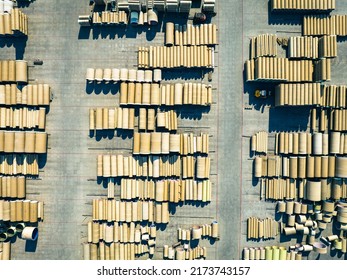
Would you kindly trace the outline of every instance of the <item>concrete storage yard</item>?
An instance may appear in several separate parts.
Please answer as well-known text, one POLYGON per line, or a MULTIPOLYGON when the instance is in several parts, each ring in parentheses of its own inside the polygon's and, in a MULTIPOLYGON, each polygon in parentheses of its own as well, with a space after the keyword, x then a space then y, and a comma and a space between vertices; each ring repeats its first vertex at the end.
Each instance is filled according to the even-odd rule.
MULTIPOLYGON (((96 178, 97 154, 118 153, 130 155, 132 147, 131 134, 116 131, 114 136, 107 133, 97 138, 89 136, 89 108, 119 106, 118 85, 86 85, 85 74, 87 68, 136 68, 138 47, 151 45, 158 46, 164 43, 163 23, 150 29, 144 28, 102 27, 82 28, 77 24, 78 15, 88 14, 88 1, 48 0, 37 0, 19 7, 29 17, 28 38, 0 38, 0 60, 11 59, 23 59, 29 62, 29 82, 43 82, 50 85, 54 96, 47 118, 48 148, 47 158, 38 180, 27 180, 27 198, 45 202, 45 218, 39 227, 39 238, 37 244, 18 239, 12 247, 12 259, 59 259, 68 260, 83 259, 83 243, 87 241, 87 224, 91 219, 93 198, 107 198, 107 190, 96 178), (34 59, 43 59, 43 65, 33 65, 34 59)), ((306 131, 309 127, 309 111, 308 107, 274 108, 274 96, 267 99, 256 99, 253 91, 259 87, 259 83, 244 83, 244 62, 249 59, 249 43, 251 38, 260 34, 275 34, 279 37, 301 36, 302 14, 279 13, 270 15, 269 0, 217 0, 217 15, 211 19, 218 27, 218 43, 215 55, 215 67, 212 78, 212 82, 208 82, 207 71, 196 70, 163 70, 163 77, 171 82, 189 80, 195 82, 211 83, 213 103, 209 110, 182 108, 178 121, 178 133, 210 133, 210 146, 212 194, 212 202, 204 206, 199 205, 181 204, 172 209, 169 225, 158 229, 154 259, 162 259, 163 245, 171 245, 177 242, 177 227, 187 229, 196 224, 208 224, 215 220, 219 223, 220 241, 201 240, 199 246, 206 246, 208 251, 207 259, 242 259, 242 247, 255 247, 280 244, 287 247, 296 243, 295 239, 289 240, 272 239, 265 241, 247 241, 247 218, 252 216, 262 218, 275 218, 275 203, 259 201, 259 185, 253 175, 253 157, 250 151, 250 137, 258 131, 306 131)), ((333 59, 331 84, 345 84, 345 72, 347 56, 347 42, 338 39, 338 57, 333 59)), ((336 9, 332 14, 347 14, 347 2, 337 0, 336 9)), ((345 255, 330 253, 320 256, 321 259, 343 259, 345 255)), ((173 16, 167 15, 163 22, 173 20, 173 16)), ((313 253, 307 258, 314 259, 319 255, 313 253)), ((284 57, 284 52, 280 51, 279 57, 284 57)))

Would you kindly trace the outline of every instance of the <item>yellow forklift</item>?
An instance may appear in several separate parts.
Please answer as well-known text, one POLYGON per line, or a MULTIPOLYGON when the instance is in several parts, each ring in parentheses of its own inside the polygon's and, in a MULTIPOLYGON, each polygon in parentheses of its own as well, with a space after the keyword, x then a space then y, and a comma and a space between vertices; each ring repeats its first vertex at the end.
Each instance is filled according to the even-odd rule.
POLYGON ((264 99, 270 96, 271 96, 271 91, 267 90, 262 90, 258 89, 256 90, 255 91, 254 96, 257 98, 264 98, 264 99))

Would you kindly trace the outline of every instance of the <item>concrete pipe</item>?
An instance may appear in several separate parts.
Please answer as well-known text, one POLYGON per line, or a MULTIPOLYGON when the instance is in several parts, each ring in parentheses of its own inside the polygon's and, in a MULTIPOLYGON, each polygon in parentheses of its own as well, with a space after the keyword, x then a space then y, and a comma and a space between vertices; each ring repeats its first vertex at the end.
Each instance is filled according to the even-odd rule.
POLYGON ((170 22, 168 22, 166 23, 165 38, 165 45, 168 46, 172 46, 174 43, 174 23, 170 22))
POLYGON ((192 229, 192 240, 197 240, 201 239, 202 233, 202 228, 199 226, 193 226, 192 229))
POLYGON ((286 214, 291 215, 294 213, 294 201, 287 201, 286 204, 286 214))
POLYGON ((327 251, 327 246, 323 243, 319 242, 315 242, 313 245, 313 250, 318 253, 321 254, 326 254, 328 250, 327 251))
POLYGON ((307 181, 306 188, 306 197, 308 200, 316 202, 321 201, 321 181, 315 182, 317 181, 307 181))
POLYGON ((149 133, 141 133, 140 136, 140 154, 150 154, 151 150, 151 134, 149 133))
POLYGON ((27 83, 28 81, 28 66, 27 61, 21 60, 17 60, 16 63, 16 82, 23 83, 27 83))
POLYGON ((7 153, 12 153, 14 152, 15 136, 15 132, 13 131, 5 131, 4 136, 4 152, 7 153))
POLYGON ((111 77, 112 81, 117 82, 120 80, 120 70, 116 68, 113 68, 111 73, 111 77))
POLYGON ((214 238, 218 238, 219 236, 219 226, 217 221, 214 221, 212 224, 212 233, 211 237, 214 238))
POLYGON ((128 81, 128 69, 123 68, 121 69, 120 70, 120 81, 124 82, 127 81, 128 81))
POLYGON ((340 144, 341 134, 342 133, 333 131, 331 132, 330 133, 330 153, 333 154, 339 154, 340 152, 340 144))
POLYGON ((283 227, 283 232, 286 236, 295 235, 296 233, 296 229, 293 227, 285 227, 284 229, 283 227))
POLYGON ((28 153, 35 153, 35 144, 36 134, 35 132, 31 132, 27 131, 25 135, 25 152, 28 153))
POLYGON ((141 104, 146 105, 151 105, 151 84, 149 83, 146 83, 142 84, 142 97, 141 104))
POLYGON ((161 82, 162 80, 162 70, 160 69, 154 69, 153 74, 153 81, 156 82, 161 82))
POLYGON ((139 83, 141 83, 145 81, 145 71, 143 70, 137 70, 136 77, 136 81, 139 83))
POLYGON ((0 242, 5 242, 8 238, 8 236, 6 232, 2 232, 1 234, 0 232, 0 242))
POLYGON ((47 133, 45 132, 36 132, 35 137, 35 153, 42 154, 46 153, 47 151, 47 133))
POLYGON ((343 178, 347 178, 347 157, 336 157, 335 172, 336 177, 343 178))
POLYGON ((38 228, 36 227, 25 227, 22 232, 21 238, 25 240, 36 241, 38 237, 38 228))
POLYGON ((168 133, 162 133, 161 139, 162 137, 161 150, 162 154, 169 154, 170 152, 170 134, 168 133))
POLYGON ((169 137, 169 142, 170 152, 173 153, 180 153, 180 148, 181 144, 180 139, 180 135, 178 134, 170 134, 169 137))
POLYGON ((2 260, 10 260, 11 252, 11 243, 9 240, 8 242, 4 242, 3 244, 2 255, 2 260))
POLYGON ((93 82, 95 78, 95 69, 91 68, 87 68, 86 76, 86 80, 89 82, 93 82))
POLYGON ((323 152, 323 134, 321 133, 314 133, 313 136, 313 154, 316 155, 321 155, 323 152))
POLYGON ((16 226, 16 231, 19 233, 21 233, 25 227, 25 224, 23 223, 17 223, 16 226))
POLYGON ((30 201, 30 206, 29 206, 30 211, 29 222, 32 223, 37 223, 38 221, 38 201, 30 201))
POLYGON ((159 84, 151 84, 150 95, 150 104, 153 105, 160 105, 160 91, 159 84))
POLYGON ((258 157, 255 158, 254 165, 254 177, 257 178, 261 178, 262 176, 262 164, 263 166, 262 162, 263 162, 262 158, 258 156, 258 157))
POLYGON ((153 79, 153 74, 152 70, 145 70, 144 75, 144 81, 147 83, 152 83, 153 79))
POLYGON ((135 69, 129 69, 128 72, 128 81, 133 82, 135 82, 137 78, 137 70, 135 69))
POLYGON ((158 18, 157 11, 153 9, 149 9, 147 13, 148 24, 151 25, 157 25, 158 23, 158 18))
POLYGON ((323 202, 323 211, 325 212, 332 213, 334 211, 335 207, 335 203, 331 201, 326 200, 324 201, 323 202))
POLYGON ((278 201, 277 204, 277 212, 280 213, 285 213, 286 209, 286 203, 283 201, 278 201))

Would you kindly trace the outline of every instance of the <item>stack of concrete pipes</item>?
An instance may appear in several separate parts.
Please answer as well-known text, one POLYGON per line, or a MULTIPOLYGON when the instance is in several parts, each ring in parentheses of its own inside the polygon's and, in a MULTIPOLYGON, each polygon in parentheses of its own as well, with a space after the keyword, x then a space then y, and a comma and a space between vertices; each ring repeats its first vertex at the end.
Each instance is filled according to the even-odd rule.
POLYGON ((318 82, 329 81, 331 80, 331 59, 330 59, 323 58, 319 60, 314 62, 314 70, 315 68, 314 75, 314 81, 318 82))
POLYGON ((26 196, 26 178, 23 176, 0 176, 0 198, 12 198, 24 199, 26 196))
MULTIPOLYGON (((288 57, 291 58, 299 58, 314 59, 318 59, 320 54, 319 49, 319 38, 315 37, 307 36, 294 36, 296 37, 291 37, 289 38, 288 47, 288 57)), ((336 41, 336 37, 335 35, 335 39, 336 41)))
POLYGON ((217 27, 215 24, 211 24, 191 25, 192 24, 183 25, 175 24, 171 22, 167 22, 165 32, 165 46, 191 46, 210 45, 214 45, 218 44, 217 37, 217 27))
POLYGON ((261 180, 261 198, 265 197, 266 200, 300 199, 308 199, 312 201, 316 200, 320 198, 323 200, 328 199, 334 200, 345 199, 347 196, 347 188, 345 179, 319 179, 314 182, 306 179, 272 178, 267 178, 261 180), (316 197, 312 195, 312 190, 316 190, 317 188, 316 197))
MULTIPOLYGON (((299 183, 294 178, 294 180, 287 178, 264 178, 261 180, 260 191, 260 195, 261 199, 265 197, 265 200, 275 200, 294 199, 300 197, 298 196, 302 196, 303 199, 303 194, 298 193, 297 188, 299 183)), ((303 189, 303 186, 301 189, 299 184, 299 190, 303 189)))
POLYGON ((212 194, 211 183, 209 180, 200 181, 198 182, 192 179, 184 180, 166 180, 154 181, 134 179, 121 179, 121 199, 126 200, 140 199, 141 200, 154 200, 159 202, 166 201, 173 203, 177 203, 187 201, 198 201, 206 203, 211 201, 212 194))
POLYGON ((0 155, 0 174, 7 175, 32 175, 37 176, 39 175, 38 158, 38 154, 9 154, 7 155, 0 155))
POLYGON ((123 243, 117 242, 107 243, 101 240, 98 244, 92 243, 87 243, 83 244, 84 260, 136 260, 134 258, 149 252, 149 250, 155 247, 148 247, 148 245, 143 244, 127 243, 123 243))
POLYGON ((117 25, 121 24, 122 25, 128 24, 128 16, 126 12, 124 11, 113 12, 111 11, 104 11, 100 13, 98 12, 93 12, 92 17, 92 24, 97 25, 111 25, 109 26, 117 25))
POLYGON ((103 260, 134 260, 136 255, 141 255, 145 253, 154 254, 154 247, 156 243, 156 228, 154 225, 149 227, 147 226, 141 226, 132 222, 128 224, 115 222, 108 223, 90 222, 88 224, 88 243, 84 244, 84 259, 88 260, 90 259, 94 260, 98 259, 103 260), (99 255, 95 251, 98 247, 99 255))
POLYGON ((115 82, 135 82, 140 83, 147 82, 145 83, 160 82, 162 79, 162 73, 161 69, 147 70, 126 69, 126 68, 119 69, 115 68, 108 68, 104 69, 98 68, 97 69, 91 68, 87 68, 86 77, 87 82, 92 82, 96 81, 97 83, 106 82, 104 83, 115 82))
POLYGON ((214 68, 214 47, 209 47, 204 45, 202 46, 174 46, 170 47, 164 46, 150 46, 149 48, 143 47, 139 47, 138 54, 138 68, 182 68, 180 67, 188 68, 214 68))
POLYGON ((275 238, 279 233, 280 231, 279 227, 279 223, 270 218, 260 219, 256 217, 249 217, 247 220, 247 239, 257 239, 255 240, 263 239, 263 240, 275 238))
POLYGON ((330 134, 318 133, 298 133, 282 132, 276 135, 277 142, 276 143, 276 149, 279 154, 285 154, 302 155, 306 154, 319 155, 324 155, 347 154, 347 134, 341 133, 342 132, 331 131, 330 134))
POLYGON ((43 220, 43 202, 34 201, 28 200, 13 200, 9 201, 5 200, 0 200, 0 221, 15 223, 18 222, 32 223, 36 223, 40 220, 43 220))
POLYGON ((315 105, 319 105, 322 101, 322 88, 320 83, 283 84, 283 83, 276 86, 275 93, 275 106, 298 106, 315 105))
POLYGON ((17 105, 40 106, 49 106, 50 102, 50 88, 48 84, 28 85, 23 87, 20 91, 15 84, 8 84, 6 85, 0 85, 0 105, 17 105))
POLYGON ((291 58, 304 58, 308 59, 329 58, 333 58, 337 56, 337 35, 330 35, 328 36, 322 36, 321 38, 309 36, 304 36, 290 37, 289 41, 288 50, 289 48, 288 57, 291 58))
POLYGON ((245 247, 243 250, 243 259, 246 260, 302 260, 302 253, 294 250, 286 251, 288 250, 284 247, 274 246, 268 246, 264 247, 255 247, 257 248, 251 247, 252 248, 245 247))
POLYGON ((93 199, 93 221, 106 220, 109 222, 113 221, 126 223, 135 222, 141 222, 143 221, 154 222, 157 224, 165 224, 169 223, 169 202, 140 201, 124 201, 101 199, 93 199))
POLYGON ((269 34, 263 34, 256 37, 251 38, 250 45, 250 59, 254 59, 260 57, 276 57, 278 53, 277 48, 277 35, 269 34))
MULTIPOLYGON (((313 75, 316 70, 313 66, 313 62, 309 60, 298 60, 300 61, 288 60, 287 58, 267 57, 258 57, 258 58, 246 61, 246 77, 247 81, 276 81, 299 82, 313 82, 313 75)), ((320 69, 321 63, 316 66, 320 69)))
POLYGON ((140 108, 139 115, 139 130, 155 131, 155 118, 156 120, 156 127, 159 129, 164 129, 170 131, 176 131, 178 127, 177 122, 177 113, 175 110, 163 111, 158 111, 156 117, 155 116, 155 111, 154 109, 150 109, 140 108))
POLYGON ((347 108, 347 102, 346 98, 347 92, 347 87, 343 85, 338 86, 334 85, 321 85, 317 83, 310 84, 281 84, 276 87, 275 102, 276 106, 296 106, 317 105, 321 107, 338 108, 347 108))
POLYGON ((5 153, 29 153, 42 154, 47 152, 47 133, 43 132, 18 131, 17 131, 0 131, 0 152, 5 153))
POLYGON ((98 177, 127 177, 131 178, 136 177, 150 177, 154 178, 165 177, 180 177, 181 171, 181 159, 179 155, 163 156, 124 156, 119 154, 117 155, 99 155, 97 161, 97 167, 98 165, 97 173, 98 177))
POLYGON ((336 35, 333 35, 329 36, 323 36, 320 38, 319 39, 318 50, 319 48, 319 57, 322 58, 333 58, 337 56, 337 37, 336 35))
POLYGON ((287 11, 288 10, 293 10, 302 11, 300 10, 309 11, 324 11, 328 12, 335 9, 336 5, 335 0, 305 0, 301 1, 283 0, 273 0, 271 1, 272 7, 272 11, 283 10, 287 11))
POLYGON ((286 225, 282 225, 281 227, 283 235, 290 236, 299 234, 307 236, 307 244, 314 245, 316 232, 318 225, 316 217, 312 217, 314 211, 313 204, 304 204, 299 202, 289 201, 279 201, 277 204, 277 212, 287 216, 286 221, 286 225))
POLYGON ((303 35, 307 36, 310 35, 315 36, 328 35, 347 36, 347 15, 337 15, 327 16, 323 15, 321 16, 304 16, 303 23, 303 35))
POLYGON ((338 201, 341 199, 346 199, 347 195, 347 190, 346 179, 337 178, 333 179, 330 178, 326 179, 315 179, 311 178, 310 180, 301 178, 297 179, 281 178, 266 178, 261 181, 261 197, 265 197, 266 200, 300 199, 306 199, 311 201, 316 202, 323 200, 327 200, 338 201))
POLYGON ((177 153, 181 155, 186 155, 199 153, 202 154, 209 154, 209 135, 203 133, 199 136, 195 136, 192 134, 175 134, 154 132, 150 133, 138 133, 134 132, 133 151, 134 155, 164 154, 177 153))
POLYGON ((21 60, 3 60, 1 61, 0 62, 0 82, 5 83, 27 83, 28 81, 28 66, 27 61, 21 60))
POLYGON ((138 126, 139 130, 150 131, 155 131, 157 127, 159 129, 164 129, 170 131, 176 131, 178 126, 177 125, 177 112, 174 110, 165 111, 161 111, 154 109, 139 108, 139 113, 138 126))
POLYGON ((260 153, 264 153, 267 154, 268 150, 268 132, 262 131, 263 132, 258 132, 251 137, 251 148, 252 152, 260 153))
POLYGON ((218 222, 214 221, 213 223, 209 224, 199 225, 195 225, 189 229, 186 229, 178 228, 178 240, 180 241, 184 241, 199 240, 203 238, 210 238, 215 239, 219 238, 219 233, 218 222))
POLYGON ((122 108, 103 108, 89 109, 89 130, 112 130, 119 129, 130 130, 134 130, 135 114, 135 108, 122 108))
POLYGON ((39 109, 33 108, 26 108, 28 107, 20 108, 10 108, 0 107, 0 128, 4 129, 5 128, 17 128, 22 130, 25 129, 37 129, 44 130, 46 125, 46 108, 40 108, 39 109))
MULTIPOLYGON (((0 36, 13 36, 28 35, 28 19, 27 15, 26 15, 17 8, 12 9, 11 13, 1 13, 1 7, 0 9, 0 36)), ((1 6, 1 0, 0 2, 0 8, 1 6)))
POLYGON ((205 259, 207 256, 207 248, 198 246, 194 248, 188 248, 186 249, 181 247, 177 247, 175 248, 171 246, 169 247, 168 245, 164 245, 163 252, 163 257, 164 259, 175 260, 188 260, 205 259))
POLYGON ((180 83, 160 85, 155 83, 136 83, 131 82, 127 83, 121 83, 120 92, 120 105, 144 105, 148 106, 153 105, 157 106, 162 105, 170 106, 183 105, 194 105, 209 106, 212 102, 212 86, 199 83, 180 83))
POLYGON ((256 157, 254 163, 254 175, 256 178, 265 177, 286 177, 294 179, 315 178, 347 178, 347 157, 323 156, 311 156, 298 156, 282 157, 278 156, 256 157))
POLYGON ((317 114, 317 110, 313 109, 311 111, 311 123, 312 129, 317 130, 318 126, 318 130, 323 132, 328 131, 346 131, 347 129, 347 110, 345 109, 324 109, 322 108, 317 114))

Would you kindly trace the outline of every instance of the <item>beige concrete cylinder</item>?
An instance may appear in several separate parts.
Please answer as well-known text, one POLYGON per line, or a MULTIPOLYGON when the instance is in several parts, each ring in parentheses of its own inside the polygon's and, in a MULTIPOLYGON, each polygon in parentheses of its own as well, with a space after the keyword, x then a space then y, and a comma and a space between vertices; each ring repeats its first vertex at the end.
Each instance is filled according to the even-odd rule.
POLYGON ((347 157, 336 157, 335 174, 336 177, 343 178, 347 178, 347 157))
POLYGON ((34 132, 26 132, 25 137, 25 149, 26 153, 35 153, 35 143, 36 133, 34 132))
POLYGON ((166 23, 165 38, 165 45, 168 46, 172 46, 174 43, 174 23, 170 22, 168 22, 166 23))
POLYGON ((140 154, 150 154, 151 150, 151 134, 149 133, 141 133, 140 136, 140 154))
POLYGON ((37 223, 38 221, 38 201, 30 201, 30 217, 29 219, 30 223, 37 223))
POLYGON ((15 133, 12 131, 5 131, 4 136, 4 152, 7 153, 13 153, 14 151, 15 137, 15 133))
POLYGON ((35 153, 42 154, 46 153, 47 151, 47 133, 43 132, 36 132, 35 139, 35 153))
POLYGON ((36 241, 38 237, 38 228, 36 227, 25 227, 22 232, 21 238, 25 240, 36 241))
POLYGON ((28 68, 27 61, 21 60, 16 60, 16 82, 23 83, 27 83, 28 81, 28 75, 27 77, 28 68))
POLYGON ((306 197, 308 200, 316 202, 321 201, 321 181, 316 181, 318 182, 312 181, 307 181, 306 188, 306 197))
POLYGON ((90 82, 94 81, 95 77, 95 69, 93 68, 87 68, 86 75, 86 79, 89 83, 90 82))

